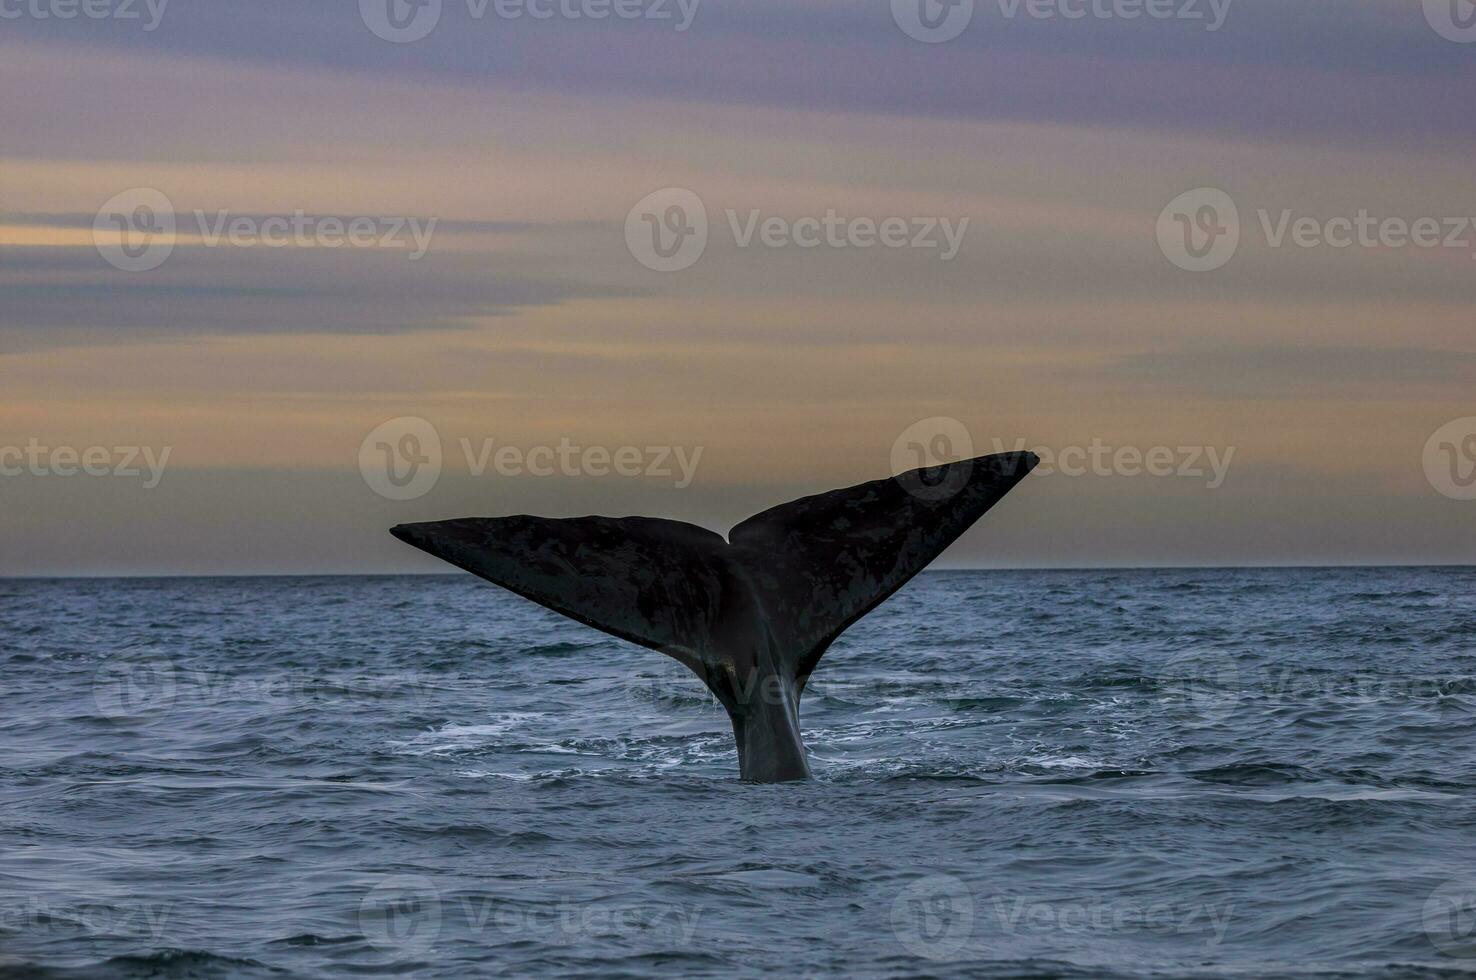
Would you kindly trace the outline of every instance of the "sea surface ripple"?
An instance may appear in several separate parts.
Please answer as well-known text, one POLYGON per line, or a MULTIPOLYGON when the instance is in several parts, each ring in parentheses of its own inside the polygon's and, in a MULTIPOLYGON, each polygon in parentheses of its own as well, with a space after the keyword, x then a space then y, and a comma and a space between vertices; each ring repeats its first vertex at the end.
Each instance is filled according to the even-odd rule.
POLYGON ((1476 965, 1476 569, 1402 569, 927 572, 834 644, 807 690, 801 718, 817 779, 802 784, 740 784, 727 716, 675 662, 583 627, 467 576, 0 580, 0 977, 690 976, 749 975, 1172 977, 1459 976, 1476 965))

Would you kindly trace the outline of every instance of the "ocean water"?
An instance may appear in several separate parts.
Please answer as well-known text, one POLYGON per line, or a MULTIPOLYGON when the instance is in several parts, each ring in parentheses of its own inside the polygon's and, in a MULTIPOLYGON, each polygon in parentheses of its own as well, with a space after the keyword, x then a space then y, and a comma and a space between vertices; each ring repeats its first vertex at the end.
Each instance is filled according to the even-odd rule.
POLYGON ((827 654, 806 695, 801 716, 817 779, 803 784, 742 785, 725 714, 677 664, 568 621, 468 576, 0 581, 0 975, 17 977, 915 975, 1119 977, 1458 976, 1476 966, 1476 569, 927 572, 852 629, 827 654))

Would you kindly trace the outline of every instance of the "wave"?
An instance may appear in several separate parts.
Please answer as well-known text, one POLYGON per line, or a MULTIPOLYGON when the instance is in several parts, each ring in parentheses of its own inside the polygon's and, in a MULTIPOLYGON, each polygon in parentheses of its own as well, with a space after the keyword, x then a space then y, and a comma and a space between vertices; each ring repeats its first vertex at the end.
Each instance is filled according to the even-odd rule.
POLYGON ((199 950, 168 948, 145 953, 117 955, 94 964, 76 967, 57 967, 27 962, 8 964, 0 958, 0 980, 97 980, 147 978, 176 978, 192 980, 219 977, 262 976, 286 976, 288 971, 268 966, 254 959, 230 957, 199 950))

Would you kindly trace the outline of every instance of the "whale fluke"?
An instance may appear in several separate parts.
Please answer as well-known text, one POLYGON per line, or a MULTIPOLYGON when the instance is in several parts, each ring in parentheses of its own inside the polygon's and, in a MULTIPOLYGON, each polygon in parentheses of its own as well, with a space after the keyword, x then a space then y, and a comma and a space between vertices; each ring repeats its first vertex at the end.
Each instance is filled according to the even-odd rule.
POLYGON ((798 726, 798 705, 807 679, 837 636, 916 575, 1032 470, 1039 460, 1031 453, 1004 453, 946 464, 794 500, 754 515, 732 528, 728 538, 684 522, 644 517, 555 519, 527 516, 457 519, 395 526, 390 532, 401 540, 586 625, 667 654, 693 670, 726 708, 733 723, 742 779, 766 782, 807 777, 809 770, 798 726))

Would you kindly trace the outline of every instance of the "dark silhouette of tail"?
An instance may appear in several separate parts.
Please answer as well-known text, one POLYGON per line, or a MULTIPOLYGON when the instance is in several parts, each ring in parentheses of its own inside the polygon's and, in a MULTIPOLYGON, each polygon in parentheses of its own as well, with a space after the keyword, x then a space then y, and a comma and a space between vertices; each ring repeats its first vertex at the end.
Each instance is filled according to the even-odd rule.
POLYGON ((734 527, 727 538, 687 523, 643 517, 554 519, 526 516, 457 519, 395 526, 390 532, 401 540, 582 623, 670 655, 693 670, 714 693, 732 718, 743 778, 762 782, 806 777, 809 771, 799 734, 798 707, 806 680, 836 637, 917 574, 1032 470, 1039 460, 1031 453, 1006 453, 950 463, 794 500, 756 514, 734 527))

